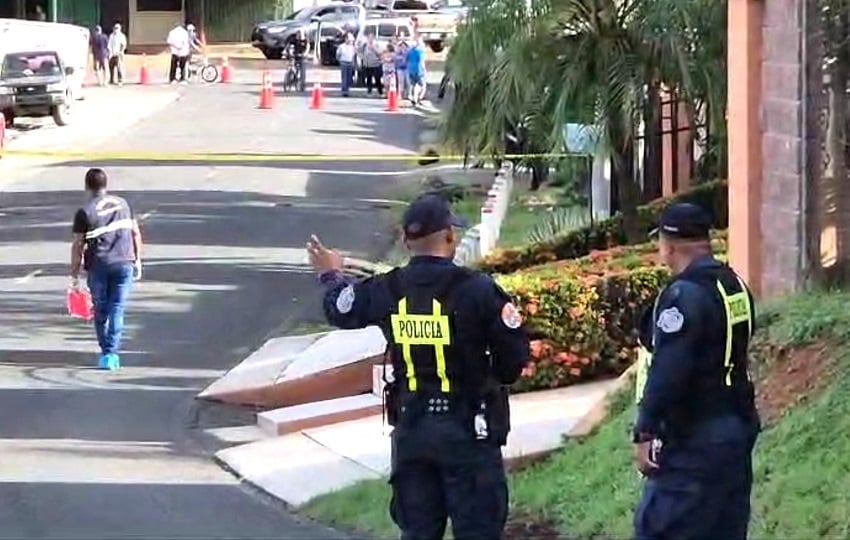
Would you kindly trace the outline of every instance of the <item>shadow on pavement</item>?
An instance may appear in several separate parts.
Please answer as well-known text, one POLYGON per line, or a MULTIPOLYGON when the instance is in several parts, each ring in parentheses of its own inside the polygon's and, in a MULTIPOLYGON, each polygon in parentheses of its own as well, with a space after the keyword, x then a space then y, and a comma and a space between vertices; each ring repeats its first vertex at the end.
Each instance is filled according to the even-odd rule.
MULTIPOLYGON (((0 521, 4 524, 3 537, 56 539, 85 538, 89 540, 143 538, 195 539, 268 539, 295 538, 321 540, 344 539, 348 536, 279 511, 256 512, 256 502, 244 495, 244 488, 235 485, 210 482, 193 484, 145 483, 58 483, 54 482, 20 483, 7 482, 0 485, 0 521), (99 508, 98 519, 85 521, 77 516, 90 514, 93 508, 99 508), (209 527, 210 519, 219 526, 213 530, 209 527)), ((266 506, 282 506, 266 498, 266 506)))

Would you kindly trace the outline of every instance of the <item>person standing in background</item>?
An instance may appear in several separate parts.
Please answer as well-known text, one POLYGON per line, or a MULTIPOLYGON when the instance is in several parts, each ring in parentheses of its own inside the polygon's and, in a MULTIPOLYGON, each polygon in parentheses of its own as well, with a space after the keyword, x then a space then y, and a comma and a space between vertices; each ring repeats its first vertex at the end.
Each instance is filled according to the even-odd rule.
POLYGON ((397 91, 399 96, 403 96, 407 95, 408 89, 407 62, 408 44, 404 41, 399 41, 398 46, 395 52, 395 63, 396 75, 397 91))
POLYGON ((368 34, 366 43, 363 46, 361 51, 362 67, 365 73, 365 82, 367 91, 367 95, 371 95, 373 88, 377 89, 379 95, 383 95, 382 68, 382 61, 381 48, 377 42, 374 34, 368 34))
POLYGON ((107 65, 109 56, 108 43, 108 37, 103 33, 101 25, 97 25, 91 37, 91 48, 93 60, 93 65, 99 86, 104 86, 106 82, 107 65))
POLYGON ((191 51, 191 41, 189 33, 182 24, 177 24, 168 34, 166 41, 171 54, 171 58, 169 70, 169 83, 174 85, 177 81, 177 71, 180 70, 180 83, 186 83, 186 67, 191 51))
POLYGON ((340 67, 341 81, 341 92, 344 97, 348 97, 349 93, 354 81, 354 73, 355 69, 354 65, 356 53, 353 34, 347 33, 344 42, 337 48, 336 55, 340 67))
POLYGON ((124 57, 127 47, 127 40, 126 36, 122 31, 121 24, 117 23, 113 26, 113 30, 109 37, 107 46, 109 59, 110 80, 110 84, 114 84, 123 85, 123 69, 124 57))
POLYGON ((424 41, 421 36, 417 36, 415 44, 408 52, 407 59, 407 70, 410 87, 410 91, 409 100, 415 105, 419 105, 424 97, 426 84, 425 55, 425 46, 424 41))

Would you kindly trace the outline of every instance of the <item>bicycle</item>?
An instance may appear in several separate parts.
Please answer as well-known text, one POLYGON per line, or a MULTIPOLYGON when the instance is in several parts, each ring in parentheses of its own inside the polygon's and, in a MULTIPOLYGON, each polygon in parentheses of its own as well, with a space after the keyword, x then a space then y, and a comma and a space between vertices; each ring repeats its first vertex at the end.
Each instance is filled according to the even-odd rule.
POLYGON ((199 77, 203 81, 207 83, 213 83, 219 78, 219 71, 217 67, 209 62, 209 59, 205 56, 201 57, 200 61, 196 60, 194 56, 190 60, 187 67, 187 79, 191 81, 199 77))
POLYGON ((283 80, 283 88, 284 92, 298 91, 300 88, 301 71, 298 67, 293 56, 287 55, 286 59, 287 61, 287 68, 283 80))

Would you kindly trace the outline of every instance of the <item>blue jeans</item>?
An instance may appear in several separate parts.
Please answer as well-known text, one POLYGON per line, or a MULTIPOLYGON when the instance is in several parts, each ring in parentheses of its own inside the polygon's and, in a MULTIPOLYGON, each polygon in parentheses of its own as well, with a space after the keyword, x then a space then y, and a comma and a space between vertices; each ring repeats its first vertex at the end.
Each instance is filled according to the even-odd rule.
POLYGON ((123 332, 125 307, 132 287, 134 271, 134 265, 130 263, 117 263, 109 265, 96 264, 89 270, 87 279, 94 307, 94 323, 98 342, 103 354, 118 353, 123 332))
POLYGON ((341 77, 341 90, 343 94, 348 94, 354 82, 354 65, 351 63, 340 63, 341 77))

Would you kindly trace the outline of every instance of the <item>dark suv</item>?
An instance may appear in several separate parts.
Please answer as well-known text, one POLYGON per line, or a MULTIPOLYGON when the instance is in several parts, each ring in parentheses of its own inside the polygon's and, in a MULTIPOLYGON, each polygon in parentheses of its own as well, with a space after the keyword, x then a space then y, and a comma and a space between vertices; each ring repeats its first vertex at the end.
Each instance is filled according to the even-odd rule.
POLYGON ((289 46, 293 43, 297 32, 302 29, 306 31, 311 50, 315 50, 318 29, 320 22, 323 29, 320 41, 338 42, 337 36, 346 32, 356 33, 359 23, 365 19, 366 11, 364 7, 352 2, 334 2, 320 6, 310 6, 297 11, 282 20, 263 22, 254 27, 251 37, 252 45, 260 50, 267 59, 280 59, 289 46))
POLYGON ((9 52, 3 58, 0 67, 0 111, 4 114, 7 124, 11 126, 16 117, 39 117, 52 116, 57 125, 64 126, 70 122, 70 109, 72 101, 67 76, 73 74, 73 68, 64 66, 57 53, 50 51, 34 51, 30 52, 9 52))

